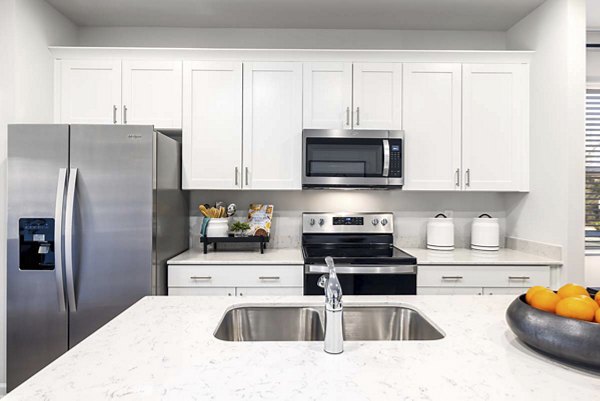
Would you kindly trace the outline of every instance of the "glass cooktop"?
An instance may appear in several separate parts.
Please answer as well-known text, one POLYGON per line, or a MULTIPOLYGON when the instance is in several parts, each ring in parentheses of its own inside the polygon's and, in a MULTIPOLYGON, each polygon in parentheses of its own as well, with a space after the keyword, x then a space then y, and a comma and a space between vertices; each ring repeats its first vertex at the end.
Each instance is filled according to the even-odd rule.
POLYGON ((335 260, 333 262, 355 264, 416 264, 416 258, 400 249, 388 244, 366 244, 362 245, 352 244, 322 244, 318 245, 303 245, 303 254, 305 263, 311 264, 324 263, 325 256, 330 256, 335 260))

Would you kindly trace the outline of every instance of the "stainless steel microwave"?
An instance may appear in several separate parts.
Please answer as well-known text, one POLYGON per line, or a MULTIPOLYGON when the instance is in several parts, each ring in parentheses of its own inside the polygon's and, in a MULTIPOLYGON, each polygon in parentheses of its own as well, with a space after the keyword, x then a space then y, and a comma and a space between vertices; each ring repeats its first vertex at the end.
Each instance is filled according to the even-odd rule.
POLYGON ((403 175, 403 164, 404 132, 400 130, 339 130, 305 129, 303 133, 303 175, 302 182, 303 188, 401 188, 404 182, 403 175))

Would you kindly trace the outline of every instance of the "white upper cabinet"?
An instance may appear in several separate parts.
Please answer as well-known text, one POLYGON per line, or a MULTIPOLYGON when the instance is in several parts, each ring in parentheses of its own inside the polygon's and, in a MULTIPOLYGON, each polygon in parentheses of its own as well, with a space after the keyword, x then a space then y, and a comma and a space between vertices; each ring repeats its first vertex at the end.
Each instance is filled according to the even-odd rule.
POLYGON ((151 124, 158 128, 181 129, 182 107, 182 66, 181 61, 123 61, 122 99, 123 105, 123 124, 151 124))
POLYGON ((405 159, 404 163, 405 179, 404 190, 460 190, 461 148, 461 64, 425 63, 410 63, 403 66, 403 125, 405 133, 405 159))
POLYGON ((352 63, 317 62, 304 64, 304 88, 303 92, 304 96, 304 120, 303 124, 304 128, 319 129, 348 129, 352 127, 352 63))
MULTIPOLYGON (((242 151, 242 62, 185 62, 183 77, 183 169, 182 176, 184 189, 241 189, 242 151)), ((264 154, 267 160, 273 156, 269 151, 264 154)), ((272 115, 264 118, 271 119, 272 115)))
POLYGON ((402 129, 402 64, 398 63, 354 63, 353 95, 354 129, 379 129, 398 130, 402 129))
POLYGON ((244 64, 244 102, 243 135, 244 189, 301 189, 302 125, 302 63, 284 62, 253 62, 244 64))
POLYGON ((121 124, 121 60, 62 60, 57 68, 57 79, 58 83, 56 89, 57 102, 56 121, 62 123, 97 124, 121 124))
POLYGON ((528 190, 528 114, 529 110, 528 91, 528 66, 524 64, 463 64, 463 167, 464 189, 469 190, 492 191, 509 191, 528 190))

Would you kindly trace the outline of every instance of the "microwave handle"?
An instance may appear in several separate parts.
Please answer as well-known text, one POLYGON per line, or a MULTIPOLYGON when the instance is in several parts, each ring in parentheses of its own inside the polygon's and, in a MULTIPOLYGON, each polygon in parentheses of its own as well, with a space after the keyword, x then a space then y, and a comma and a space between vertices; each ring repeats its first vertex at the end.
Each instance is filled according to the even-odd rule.
POLYGON ((390 147, 389 140, 384 138, 383 143, 383 177, 388 177, 389 175, 390 159, 390 147))

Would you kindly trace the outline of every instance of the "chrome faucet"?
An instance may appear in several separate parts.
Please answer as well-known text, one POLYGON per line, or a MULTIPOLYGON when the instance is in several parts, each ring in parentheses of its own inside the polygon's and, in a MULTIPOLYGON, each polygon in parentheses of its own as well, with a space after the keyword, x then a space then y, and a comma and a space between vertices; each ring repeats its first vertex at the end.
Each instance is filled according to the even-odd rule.
POLYGON ((343 328, 342 324, 343 316, 342 289, 336 274, 335 266, 332 257, 328 256, 325 261, 329 270, 328 276, 324 275, 319 278, 318 285, 325 289, 325 321, 324 348, 325 352, 333 354, 338 354, 343 352, 343 328))

